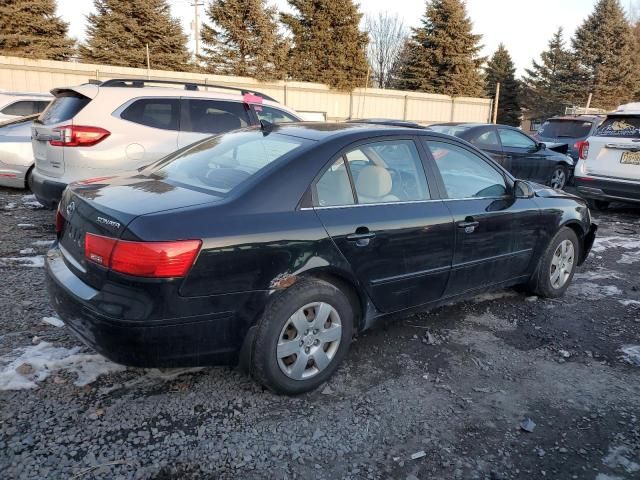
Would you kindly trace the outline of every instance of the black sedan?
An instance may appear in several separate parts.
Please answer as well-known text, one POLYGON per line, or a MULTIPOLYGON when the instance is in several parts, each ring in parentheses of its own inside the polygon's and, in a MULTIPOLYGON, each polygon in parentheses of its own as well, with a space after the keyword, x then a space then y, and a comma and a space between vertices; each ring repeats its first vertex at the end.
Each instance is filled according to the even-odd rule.
POLYGON ((429 125, 429 129, 438 132, 456 136, 469 142, 485 152, 517 178, 530 180, 550 186, 556 189, 563 189, 572 175, 574 168, 574 162, 567 154, 567 145, 549 148, 545 143, 539 142, 516 128, 503 125, 463 123, 447 123, 443 124, 429 125), (562 148, 564 152, 555 151, 554 148, 562 148))
POLYGON ((57 241, 46 257, 49 294, 57 312, 80 338, 113 361, 136 366, 187 366, 241 363, 262 383, 275 391, 294 394, 314 389, 332 375, 346 355, 353 335, 370 328, 382 318, 415 308, 428 308, 491 289, 521 284, 542 297, 562 296, 592 246, 596 228, 583 199, 515 179, 473 146, 453 137, 417 129, 359 124, 302 124, 241 130, 201 141, 129 176, 92 179, 73 184, 65 191, 57 213, 57 241))

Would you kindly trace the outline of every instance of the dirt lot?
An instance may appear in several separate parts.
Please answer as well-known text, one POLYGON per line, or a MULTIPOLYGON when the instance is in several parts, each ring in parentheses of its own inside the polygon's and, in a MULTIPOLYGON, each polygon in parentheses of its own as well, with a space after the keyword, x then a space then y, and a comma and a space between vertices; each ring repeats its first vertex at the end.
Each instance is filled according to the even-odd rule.
POLYGON ((267 393, 242 374, 226 367, 172 371, 124 369, 90 352, 57 323, 44 290, 42 256, 53 237, 52 212, 39 209, 21 192, 0 189, 0 469, 3 478, 92 478, 181 479, 188 478, 459 479, 583 479, 614 480, 640 478, 640 346, 640 306, 640 209, 618 208, 595 216, 601 230, 593 254, 580 270, 566 297, 553 301, 530 298, 509 289, 423 314, 409 316, 356 339, 347 361, 334 378, 319 391, 293 399, 267 393), (524 431, 519 424, 527 417, 535 423, 532 433, 524 431))

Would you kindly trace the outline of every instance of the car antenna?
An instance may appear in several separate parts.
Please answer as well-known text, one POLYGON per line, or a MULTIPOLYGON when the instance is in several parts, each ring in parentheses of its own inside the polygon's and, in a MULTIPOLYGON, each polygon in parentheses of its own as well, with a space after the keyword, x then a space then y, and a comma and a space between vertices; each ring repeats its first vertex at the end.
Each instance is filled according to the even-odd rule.
POLYGON ((274 126, 271 122, 264 120, 260 120, 260 125, 264 135, 265 136, 272 132, 274 127, 274 126))

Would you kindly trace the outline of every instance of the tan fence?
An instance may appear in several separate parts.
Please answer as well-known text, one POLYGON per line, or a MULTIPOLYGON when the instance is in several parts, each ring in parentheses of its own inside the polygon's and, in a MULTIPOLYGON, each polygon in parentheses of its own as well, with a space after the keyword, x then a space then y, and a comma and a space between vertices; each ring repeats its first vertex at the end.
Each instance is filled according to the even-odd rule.
POLYGON ((0 56, 0 89, 11 91, 46 92, 56 87, 77 85, 91 80, 106 80, 112 78, 148 78, 156 80, 186 80, 201 83, 235 86, 259 91, 274 98, 299 112, 333 121, 362 118, 388 118, 408 120, 423 123, 458 121, 477 122, 489 122, 492 101, 488 99, 460 97, 381 89, 357 89, 350 93, 337 92, 322 84, 284 81, 259 82, 250 78, 151 70, 101 65, 28 59, 24 58, 0 56))

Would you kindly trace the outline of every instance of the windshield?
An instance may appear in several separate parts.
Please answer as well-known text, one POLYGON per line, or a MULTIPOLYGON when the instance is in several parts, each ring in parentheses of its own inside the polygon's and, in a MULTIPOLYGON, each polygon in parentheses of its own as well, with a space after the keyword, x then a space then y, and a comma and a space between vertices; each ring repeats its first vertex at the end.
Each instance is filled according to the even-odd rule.
POLYGON ((636 115, 616 115, 607 117, 607 118, 596 132, 596 136, 627 138, 640 138, 640 116, 636 115))
POLYGON ((470 129, 470 126, 458 125, 432 125, 427 128, 438 133, 441 133, 453 136, 456 136, 470 129))
POLYGON ((541 128, 538 132, 538 136, 549 138, 580 138, 589 136, 593 124, 589 121, 575 120, 549 120, 543 124, 541 128))
POLYGON ((298 149, 310 141, 273 133, 266 136, 259 130, 230 133, 210 138, 176 154, 169 157, 155 166, 152 174, 185 185, 208 190, 218 194, 225 194, 271 163, 298 149))

